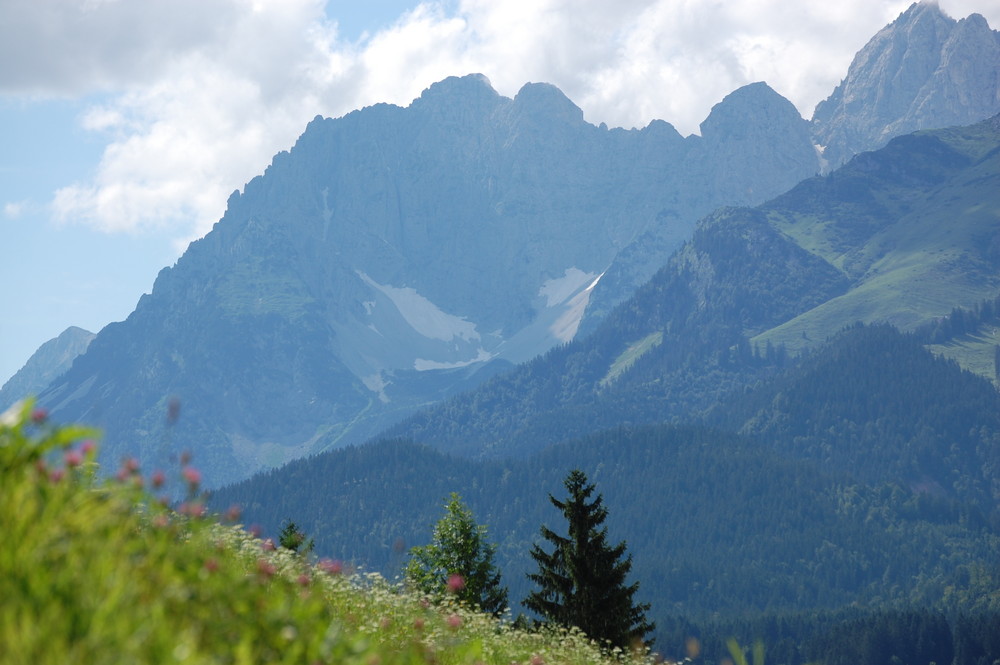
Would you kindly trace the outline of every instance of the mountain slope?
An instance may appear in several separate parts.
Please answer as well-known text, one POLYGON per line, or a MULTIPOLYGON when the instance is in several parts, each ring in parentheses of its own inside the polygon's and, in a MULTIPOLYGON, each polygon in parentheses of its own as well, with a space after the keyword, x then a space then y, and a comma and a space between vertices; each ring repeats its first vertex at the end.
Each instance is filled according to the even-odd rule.
POLYGON ((406 108, 381 104, 334 119, 315 119, 290 152, 277 155, 268 170, 230 198, 226 214, 206 237, 193 243, 173 268, 164 269, 127 321, 107 327, 76 366, 41 397, 58 418, 91 422, 106 428, 109 460, 135 454, 146 465, 162 465, 180 449, 191 447, 218 483, 327 447, 362 441, 411 412, 573 337, 594 285, 619 249, 655 226, 662 242, 675 247, 688 235, 696 217, 729 200, 763 200, 817 170, 803 122, 788 102, 760 83, 729 97, 714 109, 703 136, 683 138, 664 121, 633 131, 590 126, 577 107, 550 84, 527 84, 513 100, 498 95, 481 75, 437 82, 406 108), (746 133, 738 123, 747 107, 769 118, 767 131, 746 133), (725 166, 738 153, 753 159, 756 168, 729 172, 725 166), (175 399, 183 406, 180 420, 166 422, 166 405, 175 399))
POLYGON ((811 121, 816 142, 824 147, 823 156, 829 168, 837 168, 859 152, 881 148, 890 138, 918 130, 974 123, 1000 112, 1000 32, 991 30, 982 15, 974 14, 958 21, 944 14, 936 2, 921 1, 912 5, 892 23, 878 32, 854 58, 847 75, 830 97, 817 106, 811 121))
POLYGON ((884 150, 860 155, 832 175, 808 180, 766 206, 772 224, 812 252, 837 266, 852 282, 852 288, 842 296, 808 311, 759 339, 797 349, 828 336, 832 330, 855 321, 887 321, 908 330, 946 314, 954 307, 970 308, 982 300, 993 298, 1000 290, 1000 115, 969 127, 914 134, 894 139, 884 150))
POLYGON ((315 537, 319 551, 392 573, 405 562, 407 547, 425 542, 446 495, 457 490, 499 544, 498 560, 515 601, 528 592, 523 576, 531 567, 527 553, 541 526, 560 524, 545 500, 571 468, 581 468, 595 481, 610 510, 611 540, 627 539, 643 599, 652 601, 655 618, 803 611, 854 604, 908 602, 949 611, 989 606, 988 578, 965 572, 988 569, 995 546, 1000 543, 998 501, 995 484, 1000 437, 996 391, 985 381, 933 357, 911 338, 885 327, 861 327, 847 331, 800 366, 782 373, 771 383, 719 410, 722 425, 744 428, 751 436, 679 426, 618 427, 550 447, 525 459, 471 461, 397 439, 326 453, 217 491, 213 499, 219 509, 241 502, 247 518, 274 530, 290 517, 315 537), (894 426, 921 408, 927 412, 908 429, 894 426), (837 395, 835 399, 811 399, 823 388, 837 395), (977 433, 960 433, 969 420, 981 426, 977 433))
POLYGON ((70 368, 74 359, 85 351, 95 334, 74 326, 65 330, 58 336, 43 344, 28 360, 25 365, 0 387, 0 411, 4 410, 23 397, 41 392, 56 378, 70 368))
POLYGON ((521 455, 558 441, 622 422, 637 423, 686 418, 712 406, 721 397, 782 365, 786 354, 816 345, 857 320, 887 321, 912 328, 949 314, 955 307, 970 308, 1000 291, 992 246, 1000 218, 1000 122, 995 119, 967 128, 929 132, 897 139, 881 151, 863 154, 831 175, 807 180, 785 195, 755 209, 725 208, 702 220, 690 241, 635 296, 615 309, 595 332, 392 428, 393 436, 410 436, 445 450, 471 455, 521 455))

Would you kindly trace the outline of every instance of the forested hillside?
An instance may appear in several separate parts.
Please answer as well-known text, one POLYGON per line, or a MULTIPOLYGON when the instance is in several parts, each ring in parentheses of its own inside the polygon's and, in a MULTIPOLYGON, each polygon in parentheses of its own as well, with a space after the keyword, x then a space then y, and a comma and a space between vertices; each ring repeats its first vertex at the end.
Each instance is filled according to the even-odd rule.
POLYGON ((217 492, 217 505, 244 503, 249 516, 269 529, 292 517, 315 537, 319 550, 391 573, 400 569, 409 546, 426 541, 442 499, 452 490, 461 494, 499 542, 498 560, 514 601, 526 594, 527 552, 541 525, 555 520, 546 499, 569 469, 579 467, 597 484, 610 509, 611 538, 627 540, 644 600, 655 600, 652 612, 665 638, 678 626, 672 616, 706 626, 721 618, 750 615, 774 616, 829 611, 848 606, 914 605, 949 613, 997 610, 1000 573, 995 556, 1000 540, 992 487, 998 424, 997 393, 990 383, 926 352, 915 339, 887 327, 856 327, 754 390, 743 392, 711 414, 713 427, 621 426, 555 445, 526 459, 471 461, 400 439, 319 455, 217 492), (914 424, 881 439, 891 426, 909 420, 914 424), (976 432, 961 432, 966 422, 977 422, 976 432), (722 431, 722 427, 748 431, 743 434, 722 431), (913 465, 901 461, 914 451, 913 465))

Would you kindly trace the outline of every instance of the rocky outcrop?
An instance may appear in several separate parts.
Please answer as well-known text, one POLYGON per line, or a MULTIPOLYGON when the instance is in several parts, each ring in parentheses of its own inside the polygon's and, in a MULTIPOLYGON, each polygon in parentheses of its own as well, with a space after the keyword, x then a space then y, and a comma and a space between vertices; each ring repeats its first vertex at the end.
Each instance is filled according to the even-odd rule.
POLYGON ((977 13, 957 21, 944 14, 935 2, 915 3, 892 23, 877 33, 855 57, 845 78, 830 97, 817 106, 812 120, 814 139, 822 147, 827 169, 836 168, 857 153, 882 147, 893 137, 918 130, 974 123, 1000 112, 1000 33, 991 29, 983 17, 977 13))

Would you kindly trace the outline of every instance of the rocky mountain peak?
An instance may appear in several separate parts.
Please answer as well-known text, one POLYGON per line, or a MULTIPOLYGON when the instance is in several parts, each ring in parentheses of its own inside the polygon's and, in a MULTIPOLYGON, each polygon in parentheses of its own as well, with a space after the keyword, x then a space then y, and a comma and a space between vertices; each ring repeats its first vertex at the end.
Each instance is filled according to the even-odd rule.
POLYGON ((711 109, 710 114, 700 125, 701 134, 704 139, 714 142, 723 142, 762 132, 774 132, 783 134, 790 126, 794 126, 807 133, 807 122, 803 120, 792 103, 773 90, 770 86, 763 82, 756 82, 741 87, 728 95, 711 109))
POLYGON ((575 104, 556 86, 546 83, 526 83, 520 90, 514 98, 514 106, 522 115, 530 117, 546 116, 556 120, 572 124, 584 123, 583 111, 575 104))
POLYGON ((829 167, 834 168, 859 152, 879 148, 895 136, 916 130, 977 122, 1000 110, 1000 35, 991 29, 981 15, 973 15, 959 22, 948 16, 933 2, 914 3, 894 21, 877 33, 855 57, 845 78, 829 98, 818 104, 813 117, 813 131, 815 142, 824 147, 824 157, 829 167))

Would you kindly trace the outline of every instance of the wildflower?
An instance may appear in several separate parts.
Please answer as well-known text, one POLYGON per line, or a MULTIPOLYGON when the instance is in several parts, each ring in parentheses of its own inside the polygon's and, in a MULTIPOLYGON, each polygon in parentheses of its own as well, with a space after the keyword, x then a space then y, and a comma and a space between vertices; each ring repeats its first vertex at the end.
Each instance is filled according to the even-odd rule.
POLYGON ((533 654, 530 660, 530 665, 545 665, 545 661, 543 657, 537 654, 533 654))
POLYGON ((185 480, 191 488, 193 490, 197 489, 201 482, 201 473, 193 467, 185 466, 182 471, 182 474, 185 480))
POLYGON ((184 515, 194 518, 202 517, 206 511, 205 505, 202 503, 197 501, 183 502, 179 508, 179 512, 184 515))
POLYGON ((153 518, 152 523, 154 527, 159 528, 166 528, 169 524, 169 518, 164 514, 159 514, 153 518))
POLYGON ((446 619, 447 625, 453 630, 457 630, 461 626, 462 622, 462 618, 457 614, 450 614, 446 619))
POLYGON ((217 560, 213 557, 206 560, 203 565, 204 569, 209 572, 214 572, 218 570, 219 564, 217 560))
POLYGON ((34 424, 39 425, 45 422, 48 418, 48 414, 47 409, 40 407, 34 409, 31 415, 31 419, 34 424))
POLYGON ((68 467, 73 468, 78 466, 83 462, 83 457, 79 451, 70 449, 65 454, 65 461, 68 467))
POLYGON ((465 587, 465 579, 459 574, 451 574, 447 581, 447 590, 451 593, 457 594, 459 592, 465 587))
POLYGON ((228 508, 224 516, 227 521, 231 522, 235 522, 239 520, 241 516, 241 506, 234 504, 228 508))
POLYGON ((165 484, 166 478, 164 472, 160 470, 155 470, 151 476, 150 480, 151 484, 155 489, 159 489, 165 484))
POLYGON ((275 545, 272 539, 265 539, 261 544, 261 549, 265 551, 275 551, 275 545))
POLYGON ((303 573, 298 576, 297 581, 300 586, 306 587, 310 585, 311 579, 307 573, 303 573))
POLYGON ((49 480, 53 483, 58 483, 64 478, 65 474, 65 469, 53 469, 49 474, 49 480))
POLYGON ((257 566, 258 573, 264 578, 269 578, 275 575, 277 571, 276 565, 267 560, 262 558, 258 559, 257 566))
POLYGON ((262 531, 261 526, 254 524, 249 527, 248 531, 251 536, 255 538, 259 537, 262 531))
POLYGON ((342 564, 340 561, 328 559, 324 559, 319 562, 318 566, 320 569, 328 574, 336 576, 341 574, 343 570, 342 564))
POLYGON ((122 468, 126 470, 129 474, 133 474, 139 471, 139 461, 132 457, 126 457, 123 461, 122 468))
POLYGON ((81 451, 83 455, 87 456, 91 456, 96 450, 96 445, 94 441, 88 439, 83 442, 81 446, 81 451))
POLYGON ((419 617, 413 620, 413 628, 417 631, 422 631, 425 625, 425 620, 419 617))

